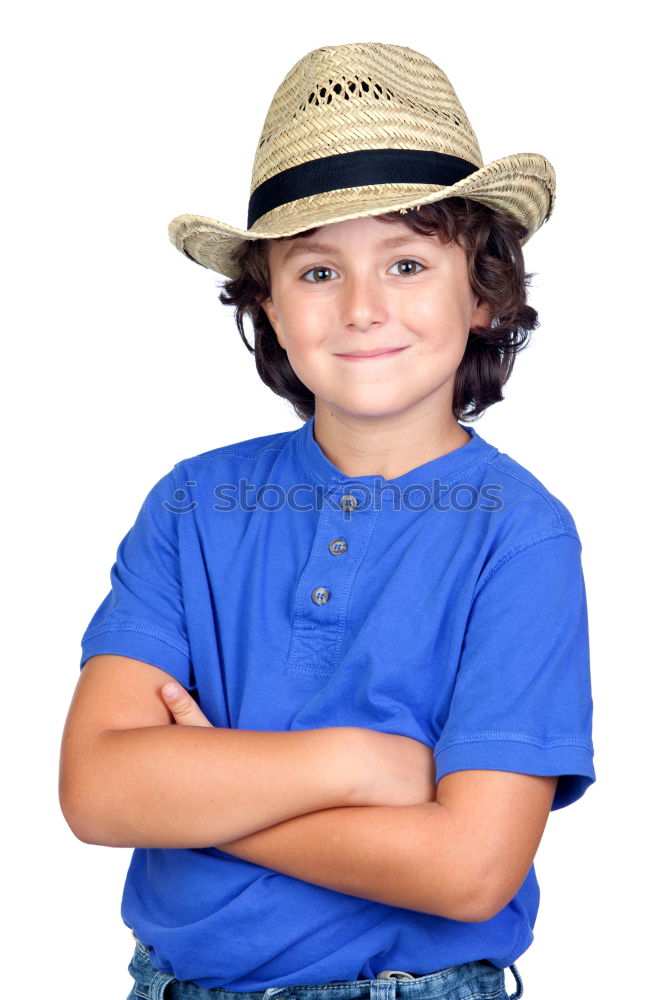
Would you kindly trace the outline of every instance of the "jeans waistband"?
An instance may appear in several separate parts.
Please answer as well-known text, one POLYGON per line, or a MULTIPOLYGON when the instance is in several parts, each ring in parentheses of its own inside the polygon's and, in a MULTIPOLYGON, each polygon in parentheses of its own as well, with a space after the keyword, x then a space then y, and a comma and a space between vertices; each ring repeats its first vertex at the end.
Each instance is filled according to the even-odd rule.
MULTIPOLYGON (((147 949, 135 936, 136 947, 129 969, 140 989, 140 995, 148 1000, 467 1000, 472 997, 479 1000, 506 1000, 504 970, 486 961, 475 961, 443 969, 427 975, 419 975, 392 969, 382 970, 375 979, 348 981, 344 980, 312 985, 289 985, 251 992, 233 992, 222 988, 204 989, 189 981, 183 982, 153 966, 147 949)), ((507 1000, 519 1000, 523 993, 523 984, 515 964, 510 967, 516 983, 516 990, 507 1000)))

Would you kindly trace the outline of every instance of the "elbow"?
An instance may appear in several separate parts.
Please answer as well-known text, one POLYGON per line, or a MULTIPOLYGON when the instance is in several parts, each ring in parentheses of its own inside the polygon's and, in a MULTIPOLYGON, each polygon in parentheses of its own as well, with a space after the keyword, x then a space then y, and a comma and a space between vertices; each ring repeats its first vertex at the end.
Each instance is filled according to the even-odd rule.
POLYGON ((506 905, 506 901, 499 901, 496 896, 490 896, 486 893, 482 893, 467 898, 457 903, 455 914, 447 913, 448 917, 461 922, 478 923, 488 921, 497 915, 506 905))
POLYGON ((461 922, 478 923, 490 920, 500 913, 514 897, 523 881, 516 883, 515 879, 485 877, 476 879, 472 878, 466 882, 454 905, 455 912, 450 911, 443 915, 461 922))
POLYGON ((95 790, 97 783, 93 780, 86 780, 85 775, 77 774, 75 769, 66 767, 62 761, 61 765, 58 790, 60 809, 67 824, 76 838, 86 844, 102 846, 126 846, 115 839, 112 824, 104 809, 104 804, 95 790))
POLYGON ((59 799, 61 811, 68 826, 76 838, 85 844, 100 844, 101 842, 92 811, 90 807, 89 797, 78 792, 73 785, 72 781, 61 775, 59 790, 59 799))
POLYGON ((83 843, 91 845, 113 847, 128 846, 125 842, 118 839, 109 825, 104 822, 87 803, 78 803, 67 798, 60 796, 60 805, 65 821, 76 838, 83 843))
POLYGON ((514 880, 507 880, 506 873, 501 872, 499 877, 490 877, 486 871, 482 872, 478 869, 473 873, 464 874, 460 871, 457 883, 458 887, 442 916, 464 923, 480 923, 493 919, 511 901, 521 884, 514 885, 514 880))
POLYGON ((69 828, 76 838, 83 843, 91 845, 104 846, 110 846, 97 836, 93 830, 92 826, 83 818, 63 809, 63 815, 69 828))
POLYGON ((61 811, 66 822, 69 828, 76 838, 84 843, 93 843, 94 839, 91 834, 88 822, 86 822, 85 811, 81 811, 77 806, 68 793, 64 793, 61 786, 59 798, 61 811))

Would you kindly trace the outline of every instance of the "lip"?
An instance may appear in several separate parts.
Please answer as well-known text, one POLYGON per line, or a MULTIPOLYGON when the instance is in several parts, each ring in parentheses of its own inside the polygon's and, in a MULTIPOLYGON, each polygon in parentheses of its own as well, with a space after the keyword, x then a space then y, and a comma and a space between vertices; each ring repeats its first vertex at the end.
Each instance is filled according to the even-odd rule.
POLYGON ((372 358, 385 357, 397 354, 406 349, 406 347, 400 347, 396 348, 379 348, 373 351, 361 352, 356 352, 349 354, 338 354, 337 356, 347 360, 356 361, 367 360, 372 358))

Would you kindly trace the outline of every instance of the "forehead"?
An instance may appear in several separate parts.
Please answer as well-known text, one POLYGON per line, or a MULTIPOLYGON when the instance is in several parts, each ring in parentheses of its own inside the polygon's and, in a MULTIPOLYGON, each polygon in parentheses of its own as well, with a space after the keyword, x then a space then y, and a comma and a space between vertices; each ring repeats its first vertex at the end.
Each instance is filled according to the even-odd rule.
POLYGON ((268 241, 269 260, 277 262, 286 262, 306 253, 328 252, 350 247, 356 251, 364 248, 375 249, 388 249, 397 248, 408 243, 421 242, 439 242, 436 234, 429 235, 418 233, 400 218, 386 218, 364 217, 325 225, 291 237, 268 241))

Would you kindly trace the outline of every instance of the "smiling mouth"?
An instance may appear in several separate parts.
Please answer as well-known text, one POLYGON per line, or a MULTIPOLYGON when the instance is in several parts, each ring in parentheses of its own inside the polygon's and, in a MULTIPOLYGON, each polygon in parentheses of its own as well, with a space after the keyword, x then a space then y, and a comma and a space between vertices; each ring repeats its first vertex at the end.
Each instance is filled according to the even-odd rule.
POLYGON ((393 349, 385 350, 380 349, 373 352, 365 352, 350 354, 341 354, 335 355, 346 360, 355 361, 360 361, 383 357, 388 357, 394 355, 406 349, 406 346, 393 349))

